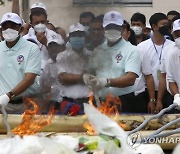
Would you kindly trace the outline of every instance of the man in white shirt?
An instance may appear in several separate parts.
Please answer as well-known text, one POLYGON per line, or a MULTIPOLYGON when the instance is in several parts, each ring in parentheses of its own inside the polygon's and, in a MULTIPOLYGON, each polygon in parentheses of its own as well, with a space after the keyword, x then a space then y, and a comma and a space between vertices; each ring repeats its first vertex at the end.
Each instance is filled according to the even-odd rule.
POLYGON ((82 82, 82 75, 81 75, 84 71, 86 67, 87 63, 90 53, 85 47, 84 49, 85 43, 85 30, 84 26, 79 23, 75 23, 69 27, 69 45, 65 52, 59 53, 57 57, 58 67, 58 79, 62 86, 61 89, 61 94, 63 98, 64 101, 70 101, 78 104, 82 106, 83 102, 87 102, 88 101, 89 91, 88 87, 82 82))
POLYGON ((58 80, 58 65, 56 61, 56 58, 59 53, 64 51, 63 50, 64 42, 62 38, 61 40, 55 37, 52 37, 52 38, 48 40, 48 52, 50 57, 51 58, 47 60, 45 67, 42 73, 40 78, 40 82, 42 87, 42 92, 44 97, 44 102, 46 101, 48 105, 45 107, 43 108, 46 109, 46 107, 49 107, 49 105, 58 105, 58 103, 62 101, 61 90, 60 92, 61 86, 61 85, 58 80))
MULTIPOLYGON (((56 38, 60 40, 62 39, 60 35, 51 30, 48 29, 46 25, 47 25, 47 14, 45 10, 43 9, 41 10, 36 10, 31 13, 30 18, 30 22, 32 26, 29 30, 28 34, 27 35, 34 36, 37 38, 37 43, 39 47, 41 55, 41 70, 43 70, 45 66, 47 60, 50 58, 48 53, 47 46, 48 40, 52 38, 50 37, 58 37, 56 38)), ((26 37, 26 34, 25 36, 23 37, 26 37)), ((65 50, 65 47, 64 48, 65 50)))
POLYGON ((174 97, 174 101, 176 101, 178 103, 180 103, 180 102, 177 101, 180 96, 180 70, 179 72, 180 64, 180 19, 176 20, 175 20, 173 24, 173 28, 172 33, 175 40, 175 43, 172 49, 171 48, 171 53, 169 55, 169 59, 167 73, 167 79, 169 83, 169 88, 171 93, 174 97))
POLYGON ((160 70, 160 66, 162 58, 163 49, 172 42, 172 41, 165 39, 164 35, 168 34, 169 32, 168 20, 165 14, 161 13, 154 13, 150 18, 149 22, 151 26, 153 31, 153 37, 143 42, 138 45, 139 50, 142 50, 143 55, 142 64, 142 71, 145 78, 145 80, 149 97, 148 110, 150 113, 154 113, 158 104, 156 104, 156 100, 159 83, 160 70))
MULTIPOLYGON (((135 111, 136 106, 134 100, 134 92, 135 88, 134 83, 140 72, 140 59, 139 54, 135 46, 134 46, 129 42, 126 41, 122 38, 123 24, 124 21, 122 16, 119 12, 115 11, 110 11, 105 14, 103 20, 103 26, 105 29, 105 36, 107 40, 101 45, 96 48, 89 59, 87 72, 92 74, 84 74, 83 77, 85 83, 95 89, 94 91, 98 90, 99 97, 104 98, 106 97, 108 93, 112 94, 114 96, 119 96, 122 103, 122 112, 131 112, 135 111)), ((119 113, 121 110, 119 107, 119 113)))

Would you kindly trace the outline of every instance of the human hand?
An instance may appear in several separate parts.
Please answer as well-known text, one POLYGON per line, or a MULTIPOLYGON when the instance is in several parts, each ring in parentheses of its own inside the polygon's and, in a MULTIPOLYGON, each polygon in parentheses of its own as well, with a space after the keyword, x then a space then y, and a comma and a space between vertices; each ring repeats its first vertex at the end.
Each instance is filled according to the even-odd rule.
POLYGON ((10 100, 10 98, 6 95, 8 94, 3 94, 5 95, 1 95, 0 98, 0 105, 3 106, 7 106, 7 105, 10 100))
POLYGON ((179 105, 175 108, 179 110, 180 110, 180 94, 176 94, 174 95, 174 99, 173 103, 179 105))
POLYGON ((92 85, 92 79, 96 78, 95 77, 94 75, 90 74, 83 74, 83 81, 85 84, 86 85, 89 87, 93 86, 92 85))
POLYGON ((148 113, 154 113, 155 111, 155 103, 153 102, 149 102, 148 105, 148 113))
POLYGON ((159 100, 158 100, 156 105, 155 108, 155 113, 158 113, 162 110, 163 106, 162 102, 159 100))
POLYGON ((42 44, 46 46, 47 46, 47 39, 44 33, 40 32, 41 33, 36 33, 37 40, 42 44))
POLYGON ((110 83, 110 80, 106 78, 101 78, 95 77, 89 82, 91 82, 93 87, 98 90, 104 88, 104 87, 108 87, 110 83))

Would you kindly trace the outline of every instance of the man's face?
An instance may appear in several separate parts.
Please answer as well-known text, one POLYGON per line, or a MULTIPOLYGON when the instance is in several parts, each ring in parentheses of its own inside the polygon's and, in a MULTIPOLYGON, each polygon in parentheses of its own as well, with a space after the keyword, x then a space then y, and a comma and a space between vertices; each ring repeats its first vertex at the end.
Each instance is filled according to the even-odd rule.
POLYGON ((49 55, 51 59, 55 62, 56 62, 56 60, 57 54, 58 54, 63 51, 64 51, 65 48, 64 45, 60 45, 54 42, 52 42, 48 45, 48 49, 47 47, 49 55))
POLYGON ((18 24, 14 23, 10 21, 8 21, 2 24, 2 31, 3 31, 9 28, 19 31, 21 26, 18 24))
POLYGON ((144 28, 145 26, 145 24, 140 21, 132 21, 131 24, 131 26, 138 26, 144 28))
POLYGON ((176 16, 174 15, 168 15, 167 17, 169 22, 170 29, 171 31, 173 26, 172 23, 172 19, 176 16))
POLYGON ((166 25, 168 25, 168 20, 166 19, 162 19, 164 20, 160 20, 157 24, 158 25, 154 25, 153 29, 155 30, 153 31, 158 31, 160 27, 162 27, 166 25))
POLYGON ((32 26, 34 26, 40 23, 43 24, 47 25, 47 20, 45 16, 44 15, 41 15, 37 16, 32 16, 32 21, 31 22, 32 26))
POLYGON ((90 23, 90 29, 89 27, 90 35, 91 40, 101 42, 104 38, 104 29, 102 25, 102 23, 98 22, 94 22, 96 23, 90 23))
POLYGON ((80 18, 80 24, 82 24, 84 26, 89 26, 89 24, 92 18, 91 17, 87 17, 85 18, 80 18))
POLYGON ((180 30, 178 30, 173 33, 174 39, 175 39, 180 37, 180 30))

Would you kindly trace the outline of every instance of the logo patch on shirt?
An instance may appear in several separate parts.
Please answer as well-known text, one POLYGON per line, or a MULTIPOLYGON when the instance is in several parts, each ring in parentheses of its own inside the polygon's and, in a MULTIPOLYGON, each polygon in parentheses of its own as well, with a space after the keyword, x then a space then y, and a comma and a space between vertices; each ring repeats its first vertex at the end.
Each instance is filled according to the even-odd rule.
POLYGON ((123 57, 121 53, 120 53, 117 55, 116 56, 117 63, 119 63, 119 61, 121 61, 123 57))
POLYGON ((19 65, 22 61, 23 63, 24 57, 23 55, 20 55, 17 57, 17 61, 19 62, 19 65))

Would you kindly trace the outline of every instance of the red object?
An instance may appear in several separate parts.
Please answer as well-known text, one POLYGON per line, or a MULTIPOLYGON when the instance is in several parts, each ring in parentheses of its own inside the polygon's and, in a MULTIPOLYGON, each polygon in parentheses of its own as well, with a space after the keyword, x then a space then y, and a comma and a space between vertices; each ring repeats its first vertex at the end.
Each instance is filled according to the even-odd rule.
POLYGON ((65 110, 65 109, 68 103, 68 101, 63 101, 60 106, 61 113, 62 111, 64 114, 65 110))
POLYGON ((80 110, 80 106, 76 104, 72 106, 69 110, 69 114, 72 116, 74 116, 78 114, 80 110))

